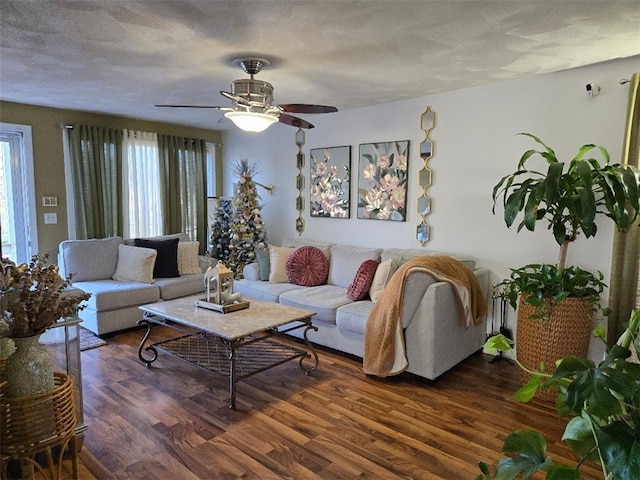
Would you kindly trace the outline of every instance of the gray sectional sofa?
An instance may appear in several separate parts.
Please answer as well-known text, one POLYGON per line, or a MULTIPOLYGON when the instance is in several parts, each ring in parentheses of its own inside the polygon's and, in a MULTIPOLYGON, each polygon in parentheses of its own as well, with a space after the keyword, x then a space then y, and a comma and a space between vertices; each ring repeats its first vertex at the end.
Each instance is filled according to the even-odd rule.
MULTIPOLYGON (((287 238, 282 243, 282 247, 298 247, 310 245, 320 248, 329 260, 329 271, 327 283, 319 286, 306 287, 280 280, 276 282, 261 280, 265 275, 263 262, 250 264, 244 268, 244 279, 236 280, 234 286, 236 292, 241 292, 244 297, 281 303, 315 311, 312 323, 318 328, 318 332, 310 331, 307 337, 314 343, 361 357, 364 352, 364 335, 367 318, 375 303, 369 298, 353 302, 347 296, 347 290, 360 266, 366 260, 371 259, 399 265, 410 258, 442 252, 431 252, 420 250, 363 248, 359 247, 318 242, 296 238, 287 238)), ((408 277, 403 300, 403 323, 408 364, 407 371, 422 377, 433 380, 475 352, 482 348, 486 334, 486 325, 465 327, 459 317, 458 304, 452 287, 448 283, 435 281, 429 274, 415 273, 408 277)), ((489 294, 489 270, 477 267, 473 258, 456 255, 451 255, 471 268, 478 279, 486 299, 489 294)), ((294 331, 297 336, 303 335, 294 331)))
MULTIPOLYGON (((120 245, 134 246, 133 240, 124 240, 121 236, 101 239, 79 240, 69 240, 59 243, 58 264, 62 275, 73 274, 71 286, 92 294, 85 308, 78 313, 82 321, 82 326, 98 335, 103 335, 134 327, 143 316, 138 307, 144 304, 191 295, 204 291, 203 273, 207 266, 206 260, 200 256, 199 273, 186 274, 171 278, 144 279, 146 281, 122 281, 113 279, 117 269, 123 266, 118 264, 120 245)), ((180 242, 189 242, 187 234, 176 234, 155 237, 151 240, 167 240, 176 239, 180 242)))

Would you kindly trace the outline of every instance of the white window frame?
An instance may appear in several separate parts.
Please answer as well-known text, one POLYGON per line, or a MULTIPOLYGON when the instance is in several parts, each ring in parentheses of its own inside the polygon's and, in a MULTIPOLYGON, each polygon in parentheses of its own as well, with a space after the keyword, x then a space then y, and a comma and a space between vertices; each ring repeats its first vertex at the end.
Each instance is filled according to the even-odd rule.
POLYGON ((16 242, 16 251, 19 262, 29 261, 31 257, 39 251, 37 221, 36 198, 32 135, 32 129, 30 125, 25 125, 0 122, 0 131, 19 135, 17 156, 11 162, 17 162, 17 165, 12 165, 12 174, 18 176, 19 182, 12 182, 12 194, 14 201, 19 201, 23 204, 20 210, 21 221, 20 225, 24 225, 25 229, 15 228, 16 242))

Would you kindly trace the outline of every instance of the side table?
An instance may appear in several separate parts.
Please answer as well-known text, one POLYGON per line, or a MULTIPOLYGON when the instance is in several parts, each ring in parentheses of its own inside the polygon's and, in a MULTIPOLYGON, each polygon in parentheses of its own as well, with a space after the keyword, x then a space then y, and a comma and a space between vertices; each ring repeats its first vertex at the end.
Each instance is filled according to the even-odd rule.
POLYGON ((54 372, 54 386, 52 391, 28 397, 12 398, 6 396, 6 382, 0 385, 0 451, 2 478, 7 478, 8 468, 10 461, 19 460, 21 468, 21 478, 33 478, 34 471, 38 471, 44 478, 55 479, 61 478, 63 457, 66 451, 70 454, 72 464, 73 478, 78 480, 78 450, 75 430, 76 424, 76 413, 74 401, 73 382, 66 373, 54 372), (35 458, 38 453, 45 453, 48 473, 35 458))
POLYGON ((41 336, 40 341, 51 353, 54 363, 54 369, 66 372, 71 378, 73 382, 76 412, 77 421, 76 432, 79 448, 83 445, 84 436, 87 426, 84 422, 83 399, 83 388, 81 362, 80 339, 80 324, 82 320, 77 317, 71 317, 61 320, 53 327, 48 330, 41 336))

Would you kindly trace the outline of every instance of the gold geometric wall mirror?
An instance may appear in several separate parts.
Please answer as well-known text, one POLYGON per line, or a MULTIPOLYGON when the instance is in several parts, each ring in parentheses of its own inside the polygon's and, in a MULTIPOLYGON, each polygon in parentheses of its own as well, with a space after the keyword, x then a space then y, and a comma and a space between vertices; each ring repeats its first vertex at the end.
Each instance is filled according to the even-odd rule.
POLYGON ((305 133, 300 127, 295 135, 295 142, 298 147, 298 152, 296 156, 296 167, 298 171, 295 182, 296 188, 298 191, 298 196, 295 201, 296 209, 298 213, 298 217, 295 222, 296 230, 301 236, 305 229, 305 224, 303 214, 305 207, 305 203, 303 193, 305 182, 303 171, 305 164, 305 156, 303 152, 303 147, 305 143, 305 133))
POLYGON ((431 131, 435 126, 435 114, 429 105, 421 117, 421 128, 425 134, 424 139, 420 145, 420 156, 422 160, 422 166, 418 173, 418 187, 419 185, 417 204, 417 210, 420 217, 420 221, 416 230, 416 237, 423 247, 431 238, 431 227, 427 221, 427 217, 431 211, 431 199, 427 192, 432 182, 432 173, 429 164, 429 160, 434 156, 434 143, 430 136, 431 131))

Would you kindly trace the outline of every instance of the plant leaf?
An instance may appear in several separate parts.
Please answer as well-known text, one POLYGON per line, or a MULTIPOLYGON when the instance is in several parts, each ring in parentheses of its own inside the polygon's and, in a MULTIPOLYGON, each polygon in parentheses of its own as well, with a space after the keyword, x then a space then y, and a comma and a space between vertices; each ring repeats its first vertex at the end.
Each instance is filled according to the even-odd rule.
POLYGON ((549 470, 544 480, 580 480, 580 474, 577 468, 572 466, 564 465, 553 465, 549 470))
POLYGON ((601 452, 606 467, 614 479, 638 479, 640 473, 638 456, 632 456, 634 452, 640 452, 640 445, 638 441, 634 439, 634 433, 626 423, 621 421, 617 421, 603 427, 597 434, 601 452))
POLYGON ((586 457, 597 462, 598 458, 597 452, 593 449, 595 445, 595 441, 589 421, 582 416, 578 416, 571 419, 568 423, 563 434, 562 439, 564 441, 577 453, 581 456, 586 457))
POLYGON ((531 400, 534 396, 538 388, 542 381, 543 377, 540 375, 532 375, 531 379, 524 385, 514 393, 514 398, 521 402, 527 402, 531 400))
POLYGON ((496 355, 499 351, 504 352, 511 351, 514 342, 503 335, 499 334, 489 338, 485 343, 484 348, 489 354, 496 355))
POLYGON ((526 430, 522 430, 513 432, 507 436, 502 451, 503 454, 515 454, 516 456, 500 460, 496 473, 496 480, 501 480, 514 479, 520 474, 524 480, 540 470, 547 470, 551 465, 551 457, 545 457, 546 449, 546 442, 543 436, 538 432, 526 430))

